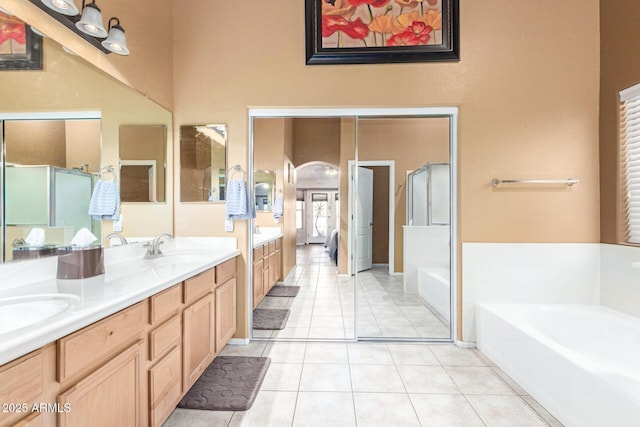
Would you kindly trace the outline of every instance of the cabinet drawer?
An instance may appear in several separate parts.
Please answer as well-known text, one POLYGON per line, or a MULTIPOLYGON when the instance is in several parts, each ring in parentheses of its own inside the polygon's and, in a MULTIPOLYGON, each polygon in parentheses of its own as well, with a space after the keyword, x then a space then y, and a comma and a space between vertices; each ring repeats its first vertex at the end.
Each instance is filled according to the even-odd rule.
POLYGON ((212 292, 215 286, 215 267, 189 279, 185 280, 184 285, 184 300, 185 304, 190 304, 208 293, 212 292))
POLYGON ((181 303, 182 287, 182 283, 173 287, 151 297, 150 300, 150 323, 155 324, 159 323, 165 319, 178 312, 181 303))
POLYGON ((255 262, 262 259, 263 257, 263 246, 260 246, 260 247, 253 249, 253 261, 255 262))
MULTIPOLYGON (((0 403, 5 404, 21 404, 25 403, 29 404, 29 410, 32 403, 41 401, 40 398, 43 392, 44 372, 44 356, 40 349, 23 357, 0 368, 0 403)), ((0 412, 0 424, 3 424, 2 419, 9 414, 0 412)), ((15 413, 15 410, 9 411, 15 413)))
POLYGON ((281 240, 283 239, 277 239, 275 242, 275 248, 276 250, 280 250, 281 248, 281 240))
POLYGON ((275 252, 276 248, 276 242, 274 241, 270 242, 269 241, 268 248, 268 253, 271 254, 275 252))
POLYGON ((179 346, 175 346, 162 360, 149 370, 149 387, 150 409, 151 418, 150 425, 157 426, 164 422, 175 408, 181 396, 181 358, 179 346))
POLYGON ((152 361, 164 353, 175 344, 180 342, 181 336, 181 323, 179 315, 173 315, 175 316, 154 330, 149 333, 149 360, 152 361))
POLYGON ((57 380, 61 382, 105 360, 114 353, 122 348, 142 332, 148 320, 148 302, 146 300, 68 336, 61 339, 57 342, 58 350, 58 365, 57 380))
POLYGON ((216 283, 218 286, 223 284, 236 275, 236 260, 237 259, 233 258, 215 267, 216 273, 216 283))

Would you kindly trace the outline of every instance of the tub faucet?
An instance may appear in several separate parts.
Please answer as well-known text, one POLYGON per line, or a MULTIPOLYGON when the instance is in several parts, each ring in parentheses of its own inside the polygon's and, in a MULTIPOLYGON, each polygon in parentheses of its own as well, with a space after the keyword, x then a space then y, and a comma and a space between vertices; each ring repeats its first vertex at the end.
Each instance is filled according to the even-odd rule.
POLYGON ((160 244, 164 243, 163 238, 167 238, 173 241, 174 237, 171 233, 161 233, 155 237, 151 243, 145 243, 145 247, 147 248, 147 252, 143 259, 151 259, 159 257, 164 255, 160 249, 160 244))
POLYGON ((112 238, 117 238, 120 240, 120 244, 123 245, 127 245, 128 243, 127 239, 122 235, 118 233, 110 233, 110 234, 106 236, 105 240, 111 241, 109 240, 112 238))

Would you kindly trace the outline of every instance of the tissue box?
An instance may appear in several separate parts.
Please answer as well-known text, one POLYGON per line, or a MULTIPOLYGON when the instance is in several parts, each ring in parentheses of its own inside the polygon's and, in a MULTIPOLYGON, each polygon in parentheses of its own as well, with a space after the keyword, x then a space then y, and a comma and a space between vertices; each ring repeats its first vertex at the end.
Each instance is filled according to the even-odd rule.
POLYGON ((55 245, 47 245, 42 247, 22 246, 14 247, 12 253, 12 257, 14 261, 22 260, 35 259, 45 257, 58 255, 57 254, 58 247, 55 245))
POLYGON ((57 279, 84 279, 104 274, 104 252, 102 246, 74 247, 62 247, 58 249, 57 279))

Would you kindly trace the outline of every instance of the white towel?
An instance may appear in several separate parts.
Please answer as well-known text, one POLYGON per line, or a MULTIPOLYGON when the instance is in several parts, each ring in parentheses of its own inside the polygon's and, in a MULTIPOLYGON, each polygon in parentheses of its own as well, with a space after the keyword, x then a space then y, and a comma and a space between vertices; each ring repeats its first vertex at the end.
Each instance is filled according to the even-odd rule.
POLYGON ((227 184, 226 201, 226 218, 232 220, 247 219, 252 216, 249 206, 247 192, 246 184, 244 180, 229 180, 227 184))
POLYGON ((98 180, 94 188, 89 208, 89 213, 95 220, 118 220, 120 213, 120 198, 119 187, 116 180, 106 181, 98 180))
POLYGON ((284 201, 282 196, 277 196, 274 203, 273 213, 273 217, 274 219, 278 219, 282 217, 284 213, 284 201))

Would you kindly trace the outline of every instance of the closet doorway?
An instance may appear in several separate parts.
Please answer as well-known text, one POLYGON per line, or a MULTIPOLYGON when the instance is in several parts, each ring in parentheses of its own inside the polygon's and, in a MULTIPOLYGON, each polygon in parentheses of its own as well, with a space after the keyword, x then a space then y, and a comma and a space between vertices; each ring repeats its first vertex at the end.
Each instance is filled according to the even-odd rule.
MULTIPOLYGON (((285 215, 281 227, 284 247, 291 246, 294 261, 282 268, 279 284, 299 286, 300 294, 288 300, 265 297, 259 308, 284 308, 290 310, 290 321, 282 331, 269 331, 253 328, 252 338, 275 340, 376 340, 443 342, 453 341, 457 322, 457 269, 449 267, 457 265, 456 194, 456 178, 457 108, 376 108, 370 109, 301 109, 265 110, 253 109, 249 111, 249 175, 262 160, 260 143, 255 130, 269 120, 283 131, 283 156, 280 160, 283 166, 278 186, 284 183, 285 215), (431 240, 422 242, 424 247, 405 248, 405 235, 426 232, 429 236, 434 230, 407 229, 406 209, 408 175, 428 163, 450 163, 449 196, 449 224, 435 231, 438 236, 444 234, 445 247, 439 246, 439 258, 447 261, 435 270, 428 260, 417 260, 425 264, 407 272, 404 260, 407 253, 428 253, 433 247, 431 240), (357 257, 363 248, 357 239, 349 239, 348 234, 355 233, 362 220, 356 203, 359 179, 356 173, 350 179, 349 162, 356 168, 375 161, 392 161, 396 168, 393 189, 388 179, 384 184, 389 207, 395 212, 395 219, 389 221, 389 243, 393 242, 388 258, 381 263, 372 262, 371 268, 360 272, 352 271, 350 257, 357 257), (299 157, 305 160, 326 161, 338 167, 340 192, 337 201, 328 189, 296 190, 295 168, 304 163, 299 157), (296 128, 298 122, 337 122, 332 137, 301 145, 296 128), (430 290, 416 284, 417 269, 424 276, 437 273, 444 286, 439 291, 439 306, 444 314, 434 309, 435 302, 429 295, 430 290), (322 247, 334 222, 338 231, 336 265, 322 247), (315 249, 303 252, 295 251, 296 243, 300 243, 302 221, 307 229, 305 233, 315 244, 302 246, 315 249), (332 144, 338 146, 338 155, 327 159, 321 157, 329 152, 332 144), (320 157, 306 158, 306 147, 314 147, 320 157), (313 221, 318 218, 318 229, 313 233, 313 221), (319 215, 313 216, 314 202, 319 215), (411 278, 411 284, 404 283, 407 276, 411 278), (289 200, 293 209, 286 208, 289 200), (291 197, 287 196, 287 183, 291 197)), ((249 240, 251 247, 260 239, 250 233, 249 240)), ((249 251, 250 265, 253 265, 252 251, 249 251)))

